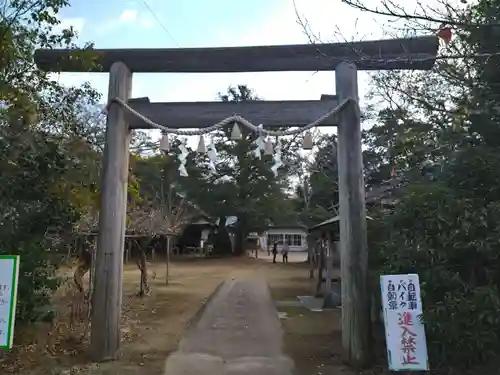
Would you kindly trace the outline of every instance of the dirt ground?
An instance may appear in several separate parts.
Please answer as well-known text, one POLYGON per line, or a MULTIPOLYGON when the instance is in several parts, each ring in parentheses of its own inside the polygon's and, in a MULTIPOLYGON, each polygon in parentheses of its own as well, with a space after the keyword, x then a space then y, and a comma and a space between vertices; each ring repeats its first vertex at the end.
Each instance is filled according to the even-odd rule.
MULTIPOLYGON (((341 347, 341 332, 340 328, 341 314, 340 310, 320 312, 312 312, 303 307, 286 307, 278 306, 278 312, 286 313, 286 317, 281 320, 284 331, 285 352, 294 359, 297 375, 305 374, 310 375, 335 374, 351 373, 343 365, 340 359, 341 347)), ((305 295, 311 295, 315 286, 313 279, 308 278, 309 269, 307 264, 298 260, 285 266, 278 265, 273 272, 266 272, 266 276, 274 301, 296 301, 296 296, 305 295)))
MULTIPOLYGON (((126 265, 124 272, 124 287, 122 329, 122 346, 119 361, 97 364, 90 363, 87 356, 89 341, 87 318, 78 324, 70 324, 71 303, 74 292, 70 281, 60 289, 55 299, 58 313, 55 323, 41 323, 25 328, 16 327, 15 349, 0 359, 0 374, 22 373, 31 375, 76 374, 109 375, 162 374, 167 356, 176 349, 183 332, 207 299, 224 279, 256 272, 267 280, 273 298, 278 301, 295 300, 297 295, 311 295, 314 286, 312 280, 308 278, 308 269, 304 254, 290 254, 290 264, 273 264, 266 253, 260 253, 258 258, 197 259, 173 262, 170 268, 170 284, 165 284, 165 264, 161 262, 150 264, 150 281, 153 295, 141 299, 136 296, 139 286, 140 273, 134 264, 126 265)), ((295 360, 297 375, 332 374, 351 373, 340 361, 341 334, 340 329, 340 310, 327 312, 311 312, 303 307, 279 307, 278 311, 287 313, 287 318, 281 320, 285 333, 284 339, 286 353, 295 360)), ((80 315, 87 316, 84 310, 80 315)))
POLYGON ((150 264, 150 282, 152 289, 151 296, 140 298, 136 296, 139 287, 140 273, 134 263, 126 265, 124 271, 124 289, 122 323, 122 347, 119 360, 115 362, 93 364, 89 362, 87 352, 89 341, 87 313, 83 308, 80 314, 84 321, 70 325, 71 306, 76 294, 70 280, 62 286, 55 297, 57 315, 54 323, 38 323, 28 327, 16 327, 15 346, 11 352, 0 354, 0 374, 17 374, 22 373, 27 375, 80 374, 105 375, 118 374, 128 375, 137 374, 162 374, 167 355, 175 350, 185 328, 206 300, 224 279, 233 275, 251 272, 255 264, 254 260, 243 258, 231 258, 229 259, 199 259, 173 262, 170 268, 170 285, 165 284, 166 269, 164 263, 150 264))
MULTIPOLYGON (((286 318, 281 319, 284 335, 285 352, 295 361, 296 375, 321 375, 325 374, 336 375, 386 375, 390 373, 387 368, 385 346, 380 336, 376 341, 380 343, 376 355, 376 364, 369 369, 358 372, 343 364, 341 357, 342 348, 341 343, 341 309, 319 312, 313 312, 303 307, 278 306, 277 310, 282 313, 286 313, 286 318)), ((315 280, 309 278, 309 265, 304 262, 304 254, 301 259, 297 253, 288 265, 284 265, 268 263, 265 274, 274 301, 295 301, 297 296, 304 295, 312 295, 315 290, 315 280)), ((339 276, 339 270, 334 270, 334 276, 339 276)), ((384 333, 379 331, 378 336, 384 333)))

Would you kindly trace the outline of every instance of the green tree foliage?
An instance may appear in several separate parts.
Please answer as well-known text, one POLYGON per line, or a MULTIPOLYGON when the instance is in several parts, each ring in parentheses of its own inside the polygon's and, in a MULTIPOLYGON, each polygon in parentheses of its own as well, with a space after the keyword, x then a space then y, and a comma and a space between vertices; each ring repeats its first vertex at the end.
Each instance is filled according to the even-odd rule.
MULTIPOLYGON (((235 141, 230 140, 231 128, 221 130, 213 135, 216 148, 218 153, 217 172, 213 173, 202 166, 196 179, 189 179, 185 184, 189 199, 196 203, 206 212, 213 216, 221 218, 220 223, 224 221, 226 216, 236 216, 238 220, 236 227, 236 251, 240 253, 243 249, 244 240, 250 231, 260 231, 273 222, 290 220, 289 216, 294 214, 289 201, 283 191, 286 174, 282 169, 276 179, 270 169, 272 162, 271 156, 263 156, 260 160, 253 156, 251 152, 255 146, 256 135, 241 126, 242 139, 235 141)), ((240 85, 236 87, 229 87, 226 94, 219 94, 219 99, 223 101, 239 102, 258 99, 254 92, 245 85, 240 85)), ((290 148, 290 140, 280 140, 285 157, 290 148)), ((197 165, 202 164, 199 159, 197 165)))
POLYGON ((140 199, 139 207, 143 207, 148 210, 154 210, 161 212, 161 216, 165 219, 163 225, 159 224, 155 229, 157 233, 178 232, 195 216, 200 214, 199 210, 195 207, 194 203, 186 200, 186 191, 192 185, 196 185, 196 180, 201 177, 194 163, 193 154, 192 152, 188 158, 187 164, 190 171, 190 176, 185 178, 181 177, 178 171, 179 163, 176 150, 180 143, 177 139, 172 145, 173 150, 167 155, 157 154, 150 156, 145 156, 138 154, 134 154, 131 159, 131 172, 138 186, 138 195, 140 199))
MULTIPOLYGON (((241 251, 247 234, 252 231, 259 231, 274 223, 297 223, 297 215, 287 191, 289 172, 287 167, 293 160, 292 156, 296 151, 298 144, 294 138, 280 140, 285 167, 281 168, 279 176, 275 177, 270 169, 273 162, 271 157, 262 155, 262 159, 256 158, 252 152, 256 135, 241 127, 242 139, 237 141, 230 140, 231 127, 210 135, 214 140, 218 155, 218 160, 215 173, 208 168, 206 155, 190 152, 186 165, 189 176, 180 178, 178 170, 179 163, 176 157, 180 140, 176 139, 172 143, 172 149, 167 156, 156 154, 152 156, 136 155, 131 159, 131 170, 139 186, 139 194, 143 200, 140 205, 164 205, 172 197, 177 197, 173 201, 186 201, 196 206, 219 223, 218 235, 216 239, 215 251, 223 253, 232 252, 226 226, 227 217, 235 216, 239 219, 236 225, 237 239, 237 252, 241 251)), ((219 100, 234 102, 259 99, 251 89, 242 84, 236 87, 229 87, 226 94, 219 94, 219 100)))
POLYGON ((363 131, 363 143, 366 147, 363 153, 366 176, 365 182, 369 187, 378 185, 391 178, 394 172, 401 174, 419 174, 422 166, 429 160, 438 160, 439 150, 436 150, 432 126, 425 122, 415 120, 408 112, 401 109, 393 109, 387 108, 379 112, 374 125, 368 130, 363 131))
POLYGON ((380 274, 418 273, 420 277, 431 367, 459 368, 477 366, 488 366, 498 358, 494 349, 500 345, 500 334, 498 317, 500 284, 498 246, 500 239, 498 222, 500 197, 498 168, 499 158, 498 96, 499 58, 498 38, 492 37, 498 30, 500 4, 496 1, 482 0, 473 3, 426 10, 425 14, 401 14, 402 10, 388 3, 387 15, 406 17, 410 31, 438 28, 437 22, 452 25, 454 37, 443 53, 466 57, 439 61, 431 72, 393 72, 377 74, 374 79, 374 97, 383 99, 391 106, 378 113, 375 126, 363 135, 366 143, 365 164, 368 184, 376 185, 392 177, 390 171, 394 167, 405 186, 394 192, 399 201, 392 212, 370 212, 376 218, 369 232, 371 262, 375 282, 380 274))
POLYGON ((463 194, 448 185, 444 179, 439 182, 414 183, 405 188, 400 201, 392 214, 381 218, 370 235, 375 257, 372 262, 379 274, 416 273, 420 275, 428 344, 432 364, 438 365, 448 364, 463 365, 479 364, 496 357, 494 348, 498 346, 498 310, 500 306, 499 292, 500 272, 500 260, 498 254, 500 207, 497 200, 487 202, 463 194))
POLYGON ((307 173, 302 176, 301 181, 296 187, 296 200, 295 198, 296 209, 299 214, 300 221, 308 226, 317 224, 338 214, 338 177, 337 154, 337 139, 335 135, 321 135, 316 143, 317 149, 312 159, 306 163, 305 169, 307 173))
MULTIPOLYGON (((87 153, 89 146, 81 139, 83 128, 80 109, 77 103, 95 105, 100 96, 87 85, 77 88, 65 88, 50 79, 49 74, 34 67, 33 56, 35 48, 69 47, 76 33, 71 29, 56 31, 59 23, 56 13, 69 3, 63 0, 21 1, 2 1, 0 5, 0 136, 0 219, 0 254, 21 254, 17 319, 22 320, 35 320, 48 315, 48 308, 51 292, 58 286, 55 274, 58 259, 53 255, 57 247, 48 234, 68 232, 78 219, 84 208, 92 199, 87 196, 94 188, 85 177, 91 172, 82 155, 87 153)), ((84 54, 74 57, 83 63, 88 62, 84 54)))

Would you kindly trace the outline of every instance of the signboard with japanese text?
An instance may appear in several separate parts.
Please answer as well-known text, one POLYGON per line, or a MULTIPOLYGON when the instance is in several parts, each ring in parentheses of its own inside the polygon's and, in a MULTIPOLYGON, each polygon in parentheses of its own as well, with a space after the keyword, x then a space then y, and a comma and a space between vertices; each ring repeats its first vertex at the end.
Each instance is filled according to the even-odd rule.
POLYGON ((11 255, 0 255, 0 350, 6 350, 12 348, 14 333, 14 328, 16 305, 19 268, 19 256, 11 255))
POLYGON ((424 325, 421 321, 422 307, 419 278, 417 274, 407 274, 405 275, 385 275, 380 277, 382 298, 382 304, 384 319, 388 357, 389 369, 393 371, 427 371, 429 368, 425 332, 424 325))

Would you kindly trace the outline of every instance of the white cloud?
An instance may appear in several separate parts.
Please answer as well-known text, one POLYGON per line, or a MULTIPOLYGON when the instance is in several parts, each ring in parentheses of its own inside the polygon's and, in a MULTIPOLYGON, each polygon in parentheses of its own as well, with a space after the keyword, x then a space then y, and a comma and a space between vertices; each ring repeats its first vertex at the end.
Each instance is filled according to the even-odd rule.
POLYGON ((139 19, 139 25, 144 28, 152 28, 154 25, 154 23, 152 19, 146 17, 139 19))
MULTIPOLYGON (((192 74, 159 74, 150 79, 151 75, 135 75, 133 96, 147 96, 156 101, 213 101, 217 93, 232 84, 248 84, 262 97, 269 100, 287 100, 318 99, 322 93, 334 94, 334 76, 333 72, 288 72, 254 73, 192 74)), ((203 46, 233 46, 307 43, 307 38, 296 21, 295 11, 291 0, 277 11, 269 14, 265 19, 256 21, 255 26, 236 39, 229 34, 222 31, 219 34, 220 39, 203 46)), ((315 33, 320 34, 325 41, 332 41, 342 38, 349 40, 362 37, 355 35, 356 12, 329 0, 295 0, 300 13, 304 14, 315 33), (342 32, 343 36, 335 35, 336 25, 342 32)), ((358 35, 362 30, 364 39, 381 37, 381 31, 375 33, 370 27, 358 27, 358 35)), ((365 74, 360 73, 361 94, 366 84, 365 74)), ((365 20, 357 24, 374 26, 372 22, 365 20)))
POLYGON ((125 26, 136 25, 143 29, 148 29, 153 27, 154 25, 153 21, 147 16, 142 16, 137 10, 133 9, 124 9, 116 19, 111 19, 96 27, 95 32, 99 37, 101 37, 108 33, 115 31, 125 26))
MULTIPOLYGON (((134 74, 132 97, 148 96, 152 101, 213 101, 218 91, 223 91, 230 85, 245 84, 254 89, 258 95, 267 100, 296 100, 319 99, 321 94, 333 94, 335 90, 334 71, 329 72, 291 72, 200 74, 134 74)), ((373 21, 372 16, 355 11, 337 0, 295 0, 299 13, 305 17, 314 32, 325 42, 359 39, 376 39, 383 36, 381 27, 373 21)), ((307 43, 308 39, 297 22, 293 1, 285 1, 281 7, 268 14, 265 19, 255 20, 254 26, 235 38, 231 33, 220 31, 218 40, 214 40, 199 47, 287 44, 298 44, 307 43)), ((74 84, 88 80, 107 97, 107 74, 94 75, 64 74, 63 81, 74 84)), ((360 93, 362 96, 367 86, 366 73, 360 73, 360 93)), ((124 15, 126 11, 121 14, 126 19, 141 19, 137 13, 124 15)), ((328 133, 334 129, 325 129, 328 133)))
MULTIPOLYGON (((212 74, 169 74, 147 75, 134 74, 133 96, 149 96, 152 100, 165 101, 194 101, 213 100, 219 90, 223 90, 231 84, 245 83, 256 90, 259 95, 268 100, 318 99, 321 93, 334 93, 334 72, 274 72, 272 73, 234 73, 212 74)), ((296 0, 298 10, 308 21, 313 31, 325 41, 332 41, 342 39, 368 39, 381 37, 382 33, 370 16, 360 17, 359 13, 344 5, 340 1, 324 0, 296 0)), ((222 30, 219 34, 220 39, 211 41, 200 47, 219 46, 266 45, 275 44, 294 44, 307 43, 307 38, 297 22, 292 0, 287 2, 275 12, 269 13, 265 19, 255 21, 255 26, 236 37, 222 30)), ((143 21, 143 26, 148 26, 147 18, 141 19, 136 11, 124 10, 120 18, 129 22, 133 19, 143 21)), ((91 76, 91 82, 98 83, 98 89, 106 94, 108 84, 102 85, 102 77, 91 76)), ((76 84, 78 75, 71 77, 71 82, 76 84)), ((82 81, 89 79, 87 75, 82 81)))
POLYGON ((137 19, 138 14, 136 10, 131 9, 127 9, 123 11, 119 17, 119 21, 125 23, 132 23, 136 21, 137 19))

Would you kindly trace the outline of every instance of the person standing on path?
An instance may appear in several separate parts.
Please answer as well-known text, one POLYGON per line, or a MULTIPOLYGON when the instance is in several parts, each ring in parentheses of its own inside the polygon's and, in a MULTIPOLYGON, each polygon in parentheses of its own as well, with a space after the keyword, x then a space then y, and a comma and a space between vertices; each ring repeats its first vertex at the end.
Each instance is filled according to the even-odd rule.
POLYGON ((283 263, 288 263, 288 255, 290 243, 289 241, 286 241, 284 245, 283 246, 282 251, 283 263))
POLYGON ((273 255, 273 263, 276 263, 276 258, 278 251, 277 252, 277 247, 278 243, 276 242, 274 242, 273 245, 272 253, 273 255))

